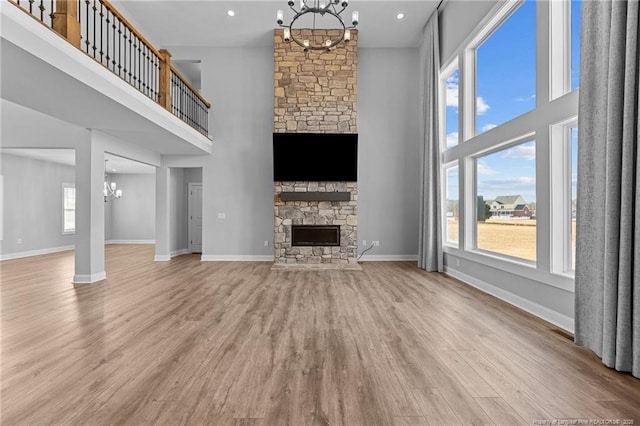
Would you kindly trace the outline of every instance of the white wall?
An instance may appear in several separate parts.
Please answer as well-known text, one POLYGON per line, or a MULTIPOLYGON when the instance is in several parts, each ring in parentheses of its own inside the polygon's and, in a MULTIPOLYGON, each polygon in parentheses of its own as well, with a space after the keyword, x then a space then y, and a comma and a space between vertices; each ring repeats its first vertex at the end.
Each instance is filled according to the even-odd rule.
POLYGON ((4 178, 4 187, 3 222, 4 235, 0 249, 0 253, 3 257, 14 254, 72 246, 74 242, 74 235, 62 235, 62 183, 75 183, 75 169, 70 166, 13 155, 1 154, 1 167, 4 178), (18 244, 18 238, 23 241, 18 244))
MULTIPOLYGON (((225 258, 261 259, 272 256, 273 222, 272 134, 273 130, 273 48, 190 48, 170 47, 175 59, 202 59, 202 87, 204 96, 212 100, 211 126, 214 142, 214 153, 211 157, 163 156, 163 165, 170 167, 203 167, 203 202, 204 210, 203 255, 208 259, 225 258), (218 219, 218 213, 224 213, 227 219, 218 219), (264 241, 269 241, 269 247, 264 247, 264 241)), ((417 74, 417 49, 360 49, 358 101, 359 155, 359 240, 380 240, 380 247, 368 253, 386 258, 414 258, 417 250, 419 167, 418 157, 417 74)))
POLYGON ((110 201, 106 205, 106 210, 105 220, 107 224, 106 240, 114 242, 122 241, 131 242, 135 241, 144 242, 150 242, 155 240, 155 174, 110 174, 109 179, 117 183, 118 188, 123 190, 122 198, 110 201))

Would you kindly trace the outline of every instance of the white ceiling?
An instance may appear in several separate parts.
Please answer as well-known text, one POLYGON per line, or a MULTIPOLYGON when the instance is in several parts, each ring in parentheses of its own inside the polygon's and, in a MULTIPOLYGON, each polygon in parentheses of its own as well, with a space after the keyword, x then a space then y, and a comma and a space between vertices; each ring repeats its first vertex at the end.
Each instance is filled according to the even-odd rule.
MULTIPOLYGON (((275 16, 278 9, 285 11, 285 21, 290 20, 293 15, 285 0, 235 0, 231 1, 217 0, 116 0, 112 2, 141 32, 155 47, 186 46, 235 47, 246 46, 273 46, 273 30, 277 27, 275 16), (235 17, 229 17, 226 12, 231 9, 236 12, 235 17)), ((441 0, 351 0, 348 8, 345 12, 345 22, 350 21, 351 11, 358 10, 360 17, 358 41, 360 48, 383 48, 418 47, 422 30, 428 18, 439 4, 441 0), (397 20, 396 15, 400 12, 405 13, 405 19, 397 20)))
MULTIPOLYGON (((66 165, 75 167, 75 149, 13 149, 1 148, 0 155, 6 154, 24 157, 66 165)), ((107 161, 107 171, 111 174, 151 174, 155 173, 155 167, 125 158, 106 153, 105 158, 107 161)))

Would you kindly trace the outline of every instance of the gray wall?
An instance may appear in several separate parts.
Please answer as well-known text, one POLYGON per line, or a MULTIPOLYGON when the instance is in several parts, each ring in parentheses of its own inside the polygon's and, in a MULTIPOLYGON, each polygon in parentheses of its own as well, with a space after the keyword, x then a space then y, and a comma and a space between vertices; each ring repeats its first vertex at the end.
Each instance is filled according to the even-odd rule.
POLYGON ((184 206, 185 204, 186 194, 184 180, 184 170, 181 168, 171 168, 170 173, 170 251, 174 254, 188 247, 187 240, 187 219, 184 206))
POLYGON ((458 48, 478 25, 483 21, 491 10, 499 2, 496 0, 447 0, 439 16, 440 44, 440 52, 441 62, 444 66, 452 57, 452 56, 458 48))
POLYGON ((359 160, 359 227, 358 232, 359 252, 363 250, 362 240, 366 240, 369 246, 374 239, 380 241, 380 246, 368 251, 366 255, 381 256, 411 256, 417 254, 419 182, 420 170, 419 156, 418 99, 417 93, 418 81, 418 49, 359 49, 358 98, 359 160))
POLYGON ((106 240, 117 241, 155 241, 155 174, 111 174, 110 179, 116 182, 119 188, 123 190, 123 195, 121 199, 111 201, 106 204, 105 220, 107 227, 106 240))
POLYGON ((74 167, 13 155, 1 154, 1 167, 4 178, 3 230, 4 234, 0 254, 5 255, 74 245, 74 235, 62 235, 62 183, 75 183, 75 172, 74 167), (18 239, 22 239, 22 243, 18 245, 18 239))
MULTIPOLYGON (((272 144, 273 120, 273 48, 192 48, 170 47, 175 59, 202 59, 202 87, 204 95, 213 102, 210 127, 214 138, 214 154, 210 157, 190 157, 172 156, 162 157, 168 167, 203 167, 203 200, 204 216, 203 255, 208 256, 272 256, 273 222, 272 144), (218 213, 225 213, 227 219, 218 219, 218 213), (264 247, 264 240, 271 242, 269 247, 264 247)), ((367 254, 385 256, 414 256, 417 252, 417 205, 419 183, 417 103, 417 49, 359 49, 358 127, 360 135, 359 170, 359 243, 363 239, 380 241, 380 246, 367 254)))

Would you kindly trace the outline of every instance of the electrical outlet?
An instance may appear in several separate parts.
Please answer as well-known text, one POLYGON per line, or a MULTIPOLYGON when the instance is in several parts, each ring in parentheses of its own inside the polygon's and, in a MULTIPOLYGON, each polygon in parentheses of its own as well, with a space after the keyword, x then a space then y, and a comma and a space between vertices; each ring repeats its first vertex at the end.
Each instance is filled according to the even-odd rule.
POLYGON ((378 247, 380 244, 380 242, 376 240, 373 241, 375 247, 378 247))
POLYGON ((222 212, 219 212, 217 217, 219 218, 217 219, 226 219, 226 213, 222 212))
POLYGON ((266 239, 264 242, 264 246, 267 247, 269 246, 269 243, 266 239))
POLYGON ((367 246, 367 240, 362 240, 362 246, 365 247, 367 246))

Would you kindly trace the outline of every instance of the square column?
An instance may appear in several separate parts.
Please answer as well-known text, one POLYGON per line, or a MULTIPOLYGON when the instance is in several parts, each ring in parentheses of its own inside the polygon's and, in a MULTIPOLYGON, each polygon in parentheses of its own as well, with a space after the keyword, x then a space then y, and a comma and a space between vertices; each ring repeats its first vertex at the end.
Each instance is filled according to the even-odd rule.
POLYGON ((103 193, 104 171, 104 144, 100 133, 91 130, 90 140, 85 143, 78 144, 76 151, 76 224, 75 247, 75 274, 73 280, 74 284, 86 284, 98 282, 106 279, 104 246, 105 240, 105 210, 103 193))

